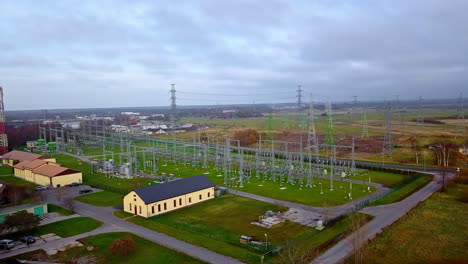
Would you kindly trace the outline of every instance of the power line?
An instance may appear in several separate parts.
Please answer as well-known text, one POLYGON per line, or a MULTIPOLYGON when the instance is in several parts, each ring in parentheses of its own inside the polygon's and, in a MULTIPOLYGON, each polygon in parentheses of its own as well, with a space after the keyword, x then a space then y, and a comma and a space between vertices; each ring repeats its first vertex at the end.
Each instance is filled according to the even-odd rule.
POLYGON ((267 95, 284 94, 288 94, 291 92, 277 92, 273 93, 257 94, 228 94, 210 93, 202 93, 194 92, 178 91, 178 93, 188 94, 201 95, 221 96, 263 96, 267 95))

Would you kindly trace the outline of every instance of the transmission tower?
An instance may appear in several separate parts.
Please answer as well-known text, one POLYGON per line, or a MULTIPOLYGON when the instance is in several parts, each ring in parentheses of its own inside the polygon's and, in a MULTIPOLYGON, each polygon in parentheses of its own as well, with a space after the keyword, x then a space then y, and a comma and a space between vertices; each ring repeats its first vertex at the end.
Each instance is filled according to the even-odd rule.
POLYGON ((369 137, 368 125, 367 114, 367 107, 365 107, 363 111, 363 125, 361 139, 368 139, 369 137))
POLYGON ((170 100, 171 98, 171 112, 174 118, 176 117, 176 96, 175 83, 172 83, 171 85, 171 89, 170 91, 171 95, 170 100))
POLYGON ((8 151, 8 142, 6 128, 5 119, 5 115, 3 99, 3 89, 4 88, 0 87, 0 155, 5 155, 8 151))
POLYGON ((303 93, 302 87, 301 85, 297 85, 298 89, 296 90, 297 92, 297 100, 298 108, 300 108, 302 104, 302 91, 303 93))
POLYGON ((424 119, 423 110, 424 106, 423 97, 421 96, 419 97, 418 108, 418 113, 417 124, 420 125, 424 125, 424 119))
POLYGON ((268 118, 267 128, 268 134, 268 138, 269 140, 273 140, 274 136, 273 138, 273 117, 272 113, 269 113, 268 118))
POLYGON ((325 143, 329 145, 334 145, 333 130, 333 123, 332 110, 332 106, 331 102, 328 102, 327 107, 328 123, 326 132, 325 143))
POLYGON ((310 101, 309 118, 308 137, 308 141, 307 150, 310 151, 314 150, 317 151, 318 149, 318 140, 316 134, 314 117, 313 102, 312 97, 311 95, 310 101))
POLYGON ((464 104, 463 93, 460 93, 458 100, 457 113, 457 129, 456 138, 458 135, 462 135, 464 134, 465 126, 464 107, 464 104))
POLYGON ((387 102, 385 113, 386 131, 385 133, 383 145, 383 154, 386 155, 391 155, 392 153, 392 149, 393 145, 392 144, 392 107, 390 102, 387 102))

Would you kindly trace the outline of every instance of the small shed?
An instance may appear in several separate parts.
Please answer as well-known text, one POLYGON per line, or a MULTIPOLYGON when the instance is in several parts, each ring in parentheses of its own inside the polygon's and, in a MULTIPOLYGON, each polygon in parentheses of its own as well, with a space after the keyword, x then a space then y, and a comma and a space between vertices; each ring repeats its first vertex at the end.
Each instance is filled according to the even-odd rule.
POLYGON ((40 202, 35 202, 33 203, 25 204, 0 208, 0 224, 2 224, 5 220, 7 216, 21 211, 26 211, 35 215, 41 215, 47 213, 48 213, 47 204, 48 203, 40 202))

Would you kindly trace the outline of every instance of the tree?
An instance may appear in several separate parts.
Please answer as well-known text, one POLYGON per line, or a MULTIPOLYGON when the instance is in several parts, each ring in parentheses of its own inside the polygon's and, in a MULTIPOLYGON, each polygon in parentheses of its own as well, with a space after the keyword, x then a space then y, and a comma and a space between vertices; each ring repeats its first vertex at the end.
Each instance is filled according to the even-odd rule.
POLYGON ((132 237, 125 237, 121 238, 114 241, 109 248, 109 253, 118 255, 122 256, 126 256, 127 255, 131 252, 136 250, 136 245, 132 237))
POLYGON ((360 264, 364 263, 364 253, 362 247, 366 239, 366 232, 365 225, 366 221, 364 217, 358 214, 353 214, 349 216, 350 218, 350 222, 349 231, 353 233, 350 236, 351 241, 352 241, 354 257, 354 264, 360 264))
POLYGON ((292 240, 287 240, 278 255, 278 263, 283 264, 302 264, 309 263, 312 258, 317 254, 313 252, 312 253, 307 249, 307 245, 304 241, 292 240))
POLYGON ((55 193, 57 201, 61 202, 63 195, 63 188, 56 188, 56 192, 55 193))
POLYGON ((410 146, 412 150, 415 155, 416 163, 419 164, 419 157, 421 153, 421 148, 417 139, 413 136, 409 138, 409 140, 410 146))
POLYGON ((433 142, 431 146, 431 148, 434 152, 436 157, 437 165, 445 167, 449 166, 450 157, 454 150, 458 149, 458 145, 450 139, 446 139, 442 138, 444 139, 439 139, 433 142))
POLYGON ((243 130, 239 130, 234 133, 233 138, 240 141, 240 145, 243 146, 249 146, 256 143, 259 137, 257 130, 251 129, 247 129, 243 130))
POLYGON ((19 232, 31 230, 35 228, 39 225, 40 221, 38 217, 33 214, 29 213, 25 211, 21 211, 10 215, 6 217, 4 222, 1 226, 2 233, 3 232, 7 231, 7 232, 15 230, 19 232))
POLYGON ((64 197, 62 201, 62 205, 67 209, 73 212, 74 212, 75 206, 76 204, 74 198, 71 196, 67 196, 65 197, 64 197))

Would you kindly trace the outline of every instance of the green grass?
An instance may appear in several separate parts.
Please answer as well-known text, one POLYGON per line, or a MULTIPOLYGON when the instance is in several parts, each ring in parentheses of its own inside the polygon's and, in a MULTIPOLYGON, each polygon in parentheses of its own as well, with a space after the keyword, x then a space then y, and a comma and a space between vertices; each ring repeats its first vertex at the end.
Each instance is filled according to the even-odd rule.
POLYGON ((36 232, 34 232, 34 236, 42 235, 50 233, 54 233, 61 237, 67 237, 91 231, 101 226, 103 224, 98 221, 91 218, 85 217, 76 217, 78 218, 73 218, 53 223, 38 227, 36 232))
MULTIPOLYGON (((468 185, 457 185, 447 193, 436 192, 429 198, 397 222, 388 228, 368 244, 364 246, 364 263, 377 264, 410 263, 466 263, 468 259, 466 252, 468 252, 468 245, 467 241, 468 231, 468 221, 466 221, 466 213, 468 210, 468 204, 456 200, 456 193, 462 189, 467 189, 468 185)), ((353 263, 352 256, 346 263, 353 263)))
POLYGON ((54 212, 59 213, 65 216, 73 215, 74 213, 71 211, 66 209, 59 206, 57 206, 53 204, 48 204, 48 211, 49 213, 53 213, 54 212))
MULTIPOLYGON (((130 217, 127 221, 167 234, 176 238, 240 260, 249 263, 257 263, 249 258, 249 250, 239 242, 239 236, 244 235, 252 236, 264 242, 264 234, 268 234, 268 241, 272 242, 275 247, 285 244, 289 240, 298 239, 307 242, 309 250, 313 250, 324 242, 343 232, 348 224, 342 221, 328 228, 321 232, 309 227, 287 221, 270 229, 265 229, 249 223, 255 221, 268 210, 278 211, 287 209, 270 204, 234 195, 226 195, 201 204, 186 208, 164 215, 147 219, 140 217, 130 217)), ((252 251, 257 255, 262 252, 252 251)))
MULTIPOLYGON (((101 226, 103 224, 98 221, 91 218, 85 217, 76 217, 78 218, 73 218, 40 226, 31 232, 27 233, 27 235, 38 236, 53 233, 61 237, 67 237, 72 236, 91 231, 101 226)), ((2 235, 2 240, 6 238, 15 240, 25 235, 24 233, 13 233, 3 236, 2 235)))
POLYGON ((14 176, 0 176, 0 182, 13 184, 16 185, 23 186, 29 189, 34 189, 37 185, 33 183, 23 180, 14 176))
POLYGON ((428 176, 424 176, 414 176, 407 182, 402 183, 401 186, 395 186, 393 191, 388 195, 379 200, 372 203, 370 205, 374 206, 388 204, 397 202, 402 200, 422 188, 430 182, 432 181, 432 178, 428 176))
POLYGON ((10 175, 14 173, 13 168, 9 166, 5 165, 1 166, 0 167, 0 175, 10 175))
POLYGON ((85 246, 71 249, 52 256, 47 256, 44 251, 40 250, 18 256, 10 259, 29 259, 33 256, 38 255, 44 258, 50 262, 59 263, 70 263, 74 259, 86 256, 94 256, 97 264, 118 263, 155 263, 188 264, 200 264, 204 262, 165 247, 129 233, 108 233, 87 237, 80 240, 85 246), (125 256, 119 256, 114 254, 110 254, 108 250, 113 241, 126 237, 131 237, 134 241, 136 245, 136 250, 125 256), (86 246, 93 246, 96 248, 92 251, 87 251, 86 246))
POLYGON ((114 216, 115 216, 122 219, 125 218, 130 217, 135 215, 126 212, 122 210, 120 210, 115 212, 114 211, 114 216))
POLYGON ((93 193, 79 196, 75 198, 76 200, 89 204, 96 206, 108 207, 109 206, 119 206, 123 204, 122 195, 120 194, 115 193, 107 191, 101 191, 99 192, 93 193))
POLYGON ((368 181, 370 175, 371 181, 371 182, 378 183, 379 183, 385 186, 390 187, 394 186, 406 180, 407 176, 406 175, 393 173, 374 171, 369 171, 369 175, 361 175, 351 176, 351 179, 359 180, 364 181, 368 181))

